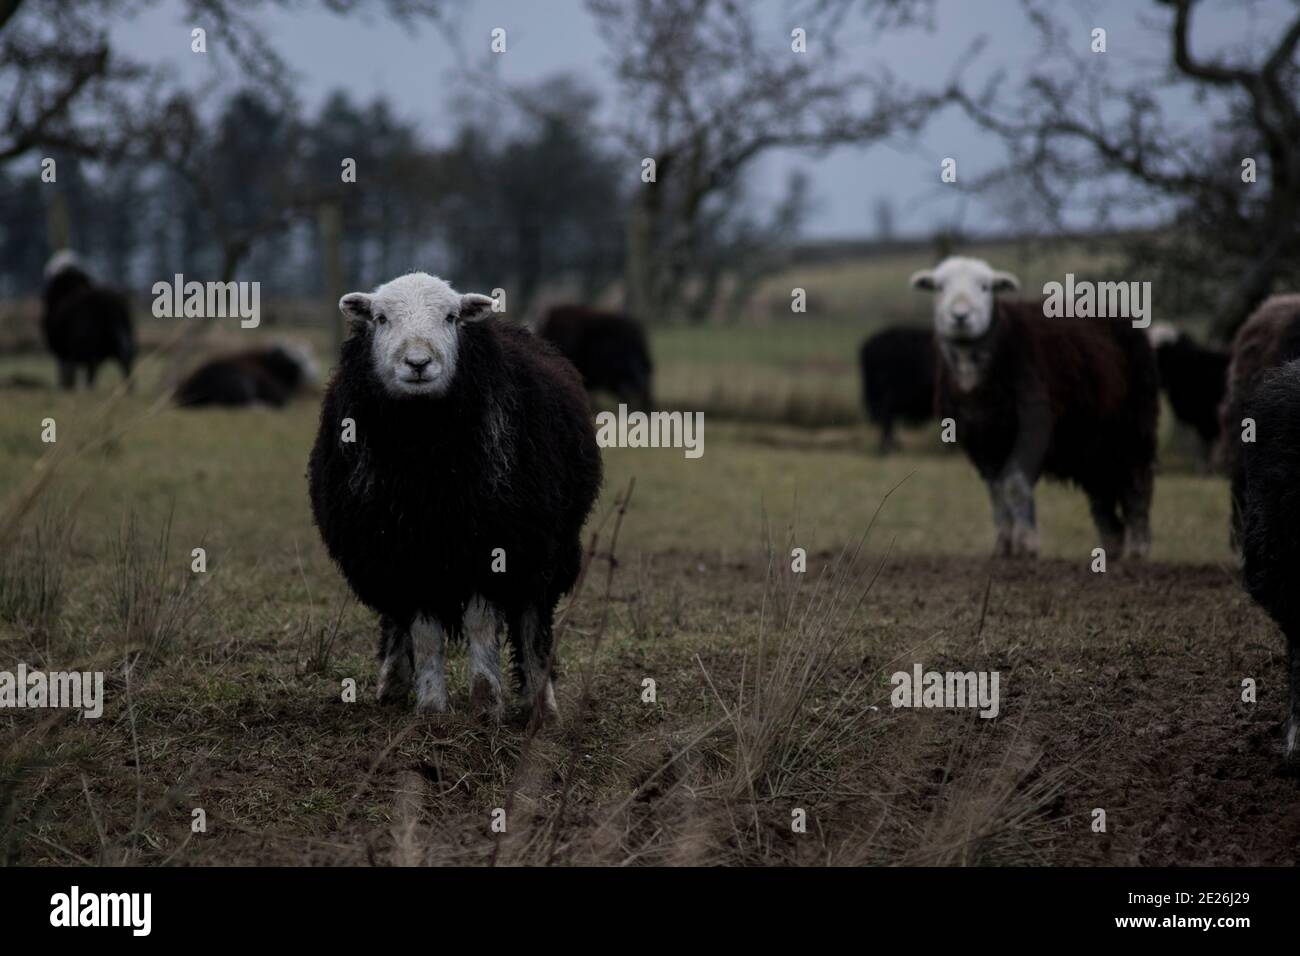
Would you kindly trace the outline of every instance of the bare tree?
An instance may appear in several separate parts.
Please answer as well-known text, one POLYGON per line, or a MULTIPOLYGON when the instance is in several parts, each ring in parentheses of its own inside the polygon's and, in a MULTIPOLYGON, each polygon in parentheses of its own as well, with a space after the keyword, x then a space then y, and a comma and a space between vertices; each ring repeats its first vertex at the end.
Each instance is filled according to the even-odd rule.
POLYGON ((625 296, 628 310, 651 318, 682 315, 695 263, 700 260, 711 204, 734 195, 735 185, 758 157, 778 148, 822 150, 845 143, 868 144, 899 132, 915 130, 944 100, 943 94, 908 92, 885 73, 850 72, 840 69, 830 17, 843 15, 837 5, 823 11, 814 3, 803 16, 807 52, 797 52, 791 31, 770 32, 758 26, 754 6, 727 0, 588 0, 621 86, 621 124, 616 133, 629 157, 653 159, 656 181, 636 184, 626 229, 625 296))
POLYGON ((1071 211, 1088 210, 1097 229, 1121 222, 1120 213, 1141 213, 1170 225, 1136 237, 1128 245, 1136 267, 1156 272, 1164 289, 1183 293, 1181 302, 1214 295, 1213 329, 1228 338, 1253 308, 1300 259, 1300 77, 1294 57, 1300 40, 1300 10, 1271 25, 1269 46, 1256 56, 1196 55, 1191 48, 1196 0, 1153 0, 1167 39, 1167 65, 1154 76, 1139 76, 1129 69, 1121 83, 1107 58, 1091 53, 1089 31, 1063 27, 1039 0, 1026 0, 1025 9, 1041 40, 1037 67, 1015 94, 1005 92, 1005 76, 995 76, 980 92, 954 94, 971 116, 1006 139, 1012 163, 985 184, 1012 181, 1031 184, 1050 222, 1062 223, 1071 211), (1177 123, 1169 115, 1169 99, 1190 94, 1199 108, 1194 121, 1177 123))
MULTIPOLYGON (((155 90, 162 82, 161 72, 111 49, 109 27, 129 16, 138 17, 162 4, 160 0, 0 0, 0 103, 8 103, 0 136, 0 162, 24 155, 35 148, 58 149, 88 157, 109 155, 129 148, 158 116, 144 101, 163 102, 167 97, 147 97, 141 84, 150 83, 155 90)), ((449 13, 461 0, 185 0, 185 17, 209 31, 214 48, 227 52, 237 67, 241 85, 257 87, 286 101, 290 96, 293 74, 255 20, 258 13, 270 8, 295 9, 319 8, 343 16, 376 6, 403 22, 429 20, 445 27, 449 13)))
POLYGON ((100 9, 56 0, 0 0, 0 100, 8 104, 0 137, 0 161, 8 161, 38 147, 82 155, 94 155, 105 151, 114 140, 125 111, 121 107, 122 90, 145 76, 146 69, 112 55, 100 9))
POLYGON ((229 282, 257 239, 284 229, 313 203, 311 195, 292 173, 294 157, 302 152, 303 128, 293 114, 273 110, 252 91, 233 96, 211 131, 198 121, 192 103, 183 96, 174 97, 165 111, 165 120, 156 127, 151 153, 192 189, 199 206, 207 215, 221 255, 220 280, 229 282))

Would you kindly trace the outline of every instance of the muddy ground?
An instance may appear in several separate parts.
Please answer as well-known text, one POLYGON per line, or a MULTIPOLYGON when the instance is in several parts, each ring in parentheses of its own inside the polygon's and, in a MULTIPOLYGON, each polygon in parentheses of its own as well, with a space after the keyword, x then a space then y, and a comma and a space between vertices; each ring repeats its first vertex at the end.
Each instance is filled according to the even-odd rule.
MULTIPOLYGON (((768 648, 809 635, 778 626, 782 578, 766 584, 764 558, 724 563, 706 554, 673 553, 616 574, 600 650, 589 664, 604 602, 594 585, 565 630, 561 722, 531 738, 518 717, 499 729, 468 716, 462 654, 455 657, 452 716, 420 719, 370 702, 374 672, 367 629, 345 634, 323 673, 303 673, 300 648, 275 636, 204 646, 193 660, 134 675, 130 707, 97 722, 64 721, 47 732, 59 745, 24 773, 17 858, 24 863, 110 859, 183 863, 442 863, 455 862, 1292 865, 1300 858, 1300 789, 1278 760, 1285 691, 1281 641, 1222 567, 1157 564, 1113 567, 1101 576, 1064 560, 1008 564, 977 559, 903 556, 888 559, 856 611, 851 589, 829 610, 825 585, 819 603, 843 634, 826 655, 826 673, 750 776, 744 771, 765 707, 780 713, 782 692, 755 691, 758 682, 789 680, 758 662, 759 611, 768 595, 768 648), (893 709, 887 676, 918 662, 933 670, 997 670, 1002 713, 986 721, 971 711, 893 709), (358 703, 340 701, 340 680, 355 673, 362 687, 358 703), (1241 702, 1241 680, 1258 682, 1258 703, 1241 702), (204 809, 207 832, 191 833, 194 807, 204 809), (506 810, 506 834, 491 831, 496 809, 506 810), (806 811, 806 833, 790 829, 795 810, 806 811), (655 703, 643 701, 645 679, 655 680, 655 703), (1105 810, 1105 832, 1094 831, 1096 808, 1105 810)), ((790 620, 817 619, 816 583, 801 583, 790 620)), ((852 581, 868 580, 880 555, 865 555, 852 581)), ((816 553, 809 569, 834 565, 834 554, 816 553)))

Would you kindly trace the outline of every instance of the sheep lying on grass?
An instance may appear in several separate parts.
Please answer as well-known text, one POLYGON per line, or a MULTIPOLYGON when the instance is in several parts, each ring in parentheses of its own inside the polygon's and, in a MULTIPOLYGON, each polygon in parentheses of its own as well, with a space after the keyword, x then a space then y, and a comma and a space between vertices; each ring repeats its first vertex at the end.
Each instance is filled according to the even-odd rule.
POLYGON ((441 279, 417 272, 392 280, 369 294, 352 292, 339 301, 354 327, 327 390, 308 472, 313 515, 328 550, 361 601, 381 614, 379 697, 386 702, 405 699, 414 678, 418 712, 441 712, 448 708, 443 652, 447 638, 468 638, 472 707, 500 716, 499 630, 505 623, 524 704, 553 714, 552 623, 557 600, 575 584, 581 565, 580 531, 598 493, 602 468, 588 399, 575 369, 547 343, 526 331, 491 318, 491 298, 459 294, 441 279))
POLYGON ((67 390, 74 387, 78 368, 84 369, 87 387, 93 386, 99 364, 113 358, 121 366, 124 377, 129 376, 135 355, 135 341, 128 302, 122 293, 96 285, 71 251, 63 250, 52 257, 46 267, 42 329, 47 346, 58 362, 60 385, 67 390))
POLYGON ((201 365, 186 377, 176 389, 175 400, 183 407, 268 405, 282 407, 305 385, 318 380, 319 372, 310 351, 304 347, 290 344, 279 344, 266 348, 252 349, 211 359, 201 365))
POLYGON ((998 555, 1036 555, 1039 545, 1032 489, 1042 474, 1078 483, 1088 496, 1093 519, 1107 551, 1143 556, 1150 547, 1149 515, 1152 495, 1158 409, 1157 373, 1147 336, 1128 321, 1047 318, 1039 301, 1006 301, 995 294, 1020 287, 1017 278, 976 259, 954 257, 912 276, 913 287, 936 292, 935 327, 942 361, 939 373, 939 415, 955 419, 957 439, 989 487, 997 533, 998 555))

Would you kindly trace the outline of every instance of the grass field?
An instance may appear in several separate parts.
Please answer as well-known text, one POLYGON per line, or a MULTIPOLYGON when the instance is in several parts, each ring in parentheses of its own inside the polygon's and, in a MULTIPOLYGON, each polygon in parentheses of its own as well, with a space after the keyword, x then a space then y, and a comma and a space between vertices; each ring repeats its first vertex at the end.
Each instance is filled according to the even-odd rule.
MULTIPOLYGON (((900 282, 925 256, 852 269, 838 263, 771 280, 748 322, 653 330, 660 403, 706 413, 703 458, 668 449, 608 449, 589 572, 560 625, 560 722, 531 737, 517 717, 495 727, 468 717, 464 651, 452 654, 452 715, 424 719, 374 703, 376 622, 350 598, 311 525, 304 476, 318 405, 308 396, 282 411, 181 411, 157 402, 160 360, 145 361, 132 396, 108 400, 117 375, 107 368, 94 395, 14 384, 53 379, 52 362, 36 353, 0 360, 0 643, 0 669, 103 669, 108 683, 104 717, 92 721, 66 711, 0 711, 0 860, 12 863, 172 863, 1295 864, 1300 858, 1296 778, 1278 767, 1285 684, 1282 639, 1239 588, 1226 544, 1227 486, 1196 468, 1183 435, 1165 418, 1151 561, 1090 571, 1094 535, 1081 494, 1052 484, 1038 490, 1044 556, 1037 562, 990 562, 992 530, 984 491, 963 456, 941 450, 930 427, 905 433, 903 454, 881 460, 856 405, 855 344, 885 321, 923 321, 928 303, 900 282), (919 663, 927 670, 998 671, 1001 714, 891 708, 889 676, 919 663), (816 291, 819 313, 780 321, 770 306, 801 282, 816 291), (807 573, 791 572, 791 548, 807 550, 807 573), (1258 703, 1241 702, 1242 679, 1258 682, 1258 703), (57 444, 41 443, 44 419, 56 422, 57 444), (208 570, 191 572, 192 550, 202 547, 208 570), (614 502, 636 480, 620 524, 614 502), (1096 809, 1106 810, 1106 832, 1093 831, 1096 809), (505 811, 506 833, 493 832, 495 811, 505 811)), ((1031 283, 1064 268, 1051 251, 1003 249, 998 260, 1031 283)), ((324 355, 328 333, 308 332, 324 355)))
MULTIPOLYGON (((927 431, 908 434, 906 454, 879 460, 865 425, 818 428, 706 418, 704 457, 690 462, 675 450, 609 449, 593 567, 561 630, 561 723, 530 739, 518 720, 488 727, 467 716, 463 653, 452 656, 453 715, 423 719, 373 703, 375 621, 351 601, 311 527, 303 477, 317 406, 308 398, 281 412, 150 409, 156 366, 142 369, 143 386, 102 417, 108 382, 94 395, 5 388, 0 427, 0 488, 9 502, 41 475, 41 420, 54 418, 62 456, 93 439, 104 443, 60 462, 6 550, 0 587, 0 662, 47 669, 106 669, 107 709, 98 721, 59 711, 6 711, 0 815, 8 862, 263 863, 1296 863, 1300 838, 1295 779, 1277 772, 1284 683, 1281 640, 1236 584, 1225 543, 1226 493, 1221 479, 1170 468, 1157 481, 1153 561, 1090 573, 1092 535, 1081 495, 1050 485, 1039 492, 1045 557, 1036 563, 989 563, 991 530, 983 491, 963 457, 933 450, 927 431), (927 669, 999 671, 1003 706, 995 721, 957 710, 893 710, 888 676, 919 662, 927 669), (612 502, 636 478, 607 582, 612 502), (790 547, 808 549, 808 573, 790 573, 790 547), (1240 703, 1242 677, 1259 682, 1259 703, 1240 703), (190 573, 193 547, 207 549, 207 573, 190 573), (1107 810, 1107 832, 1092 832, 1094 808, 1107 810), (491 831, 495 809, 506 810, 506 834, 491 831), (355 704, 341 699, 347 678, 360 688, 355 704), (791 831, 798 810, 806 814, 806 833, 791 831), (853 550, 881 508, 856 560, 853 550), (207 831, 191 832, 199 808, 207 831)), ((658 340, 660 365, 672 370, 686 343, 658 340)), ((32 358, 4 368, 50 374, 32 358)), ((751 362, 782 362, 785 343, 751 362)))

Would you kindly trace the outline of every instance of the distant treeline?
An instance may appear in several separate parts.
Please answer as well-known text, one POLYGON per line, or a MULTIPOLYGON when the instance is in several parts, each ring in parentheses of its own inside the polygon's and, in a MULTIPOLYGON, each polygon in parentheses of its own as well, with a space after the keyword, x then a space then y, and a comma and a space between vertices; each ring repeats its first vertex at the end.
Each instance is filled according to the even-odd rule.
POLYGON ((0 296, 28 296, 40 290, 43 265, 52 251, 67 243, 106 281, 141 293, 178 272, 197 279, 258 279, 270 295, 321 295, 329 292, 322 233, 336 232, 342 282, 360 288, 412 269, 440 270, 465 288, 508 287, 522 308, 546 277, 567 276, 580 287, 574 293, 593 297, 622 272, 628 175, 585 125, 589 110, 558 108, 522 117, 503 135, 500 121, 464 120, 446 145, 430 145, 382 99, 360 106, 344 91, 330 95, 316 116, 302 120, 273 107, 254 90, 230 95, 214 117, 198 120, 187 102, 178 102, 152 143, 143 144, 138 155, 88 161, 51 149, 56 181, 42 182, 41 157, 29 154, 0 169, 0 296), (355 182, 345 181, 345 160, 355 160, 355 182))

